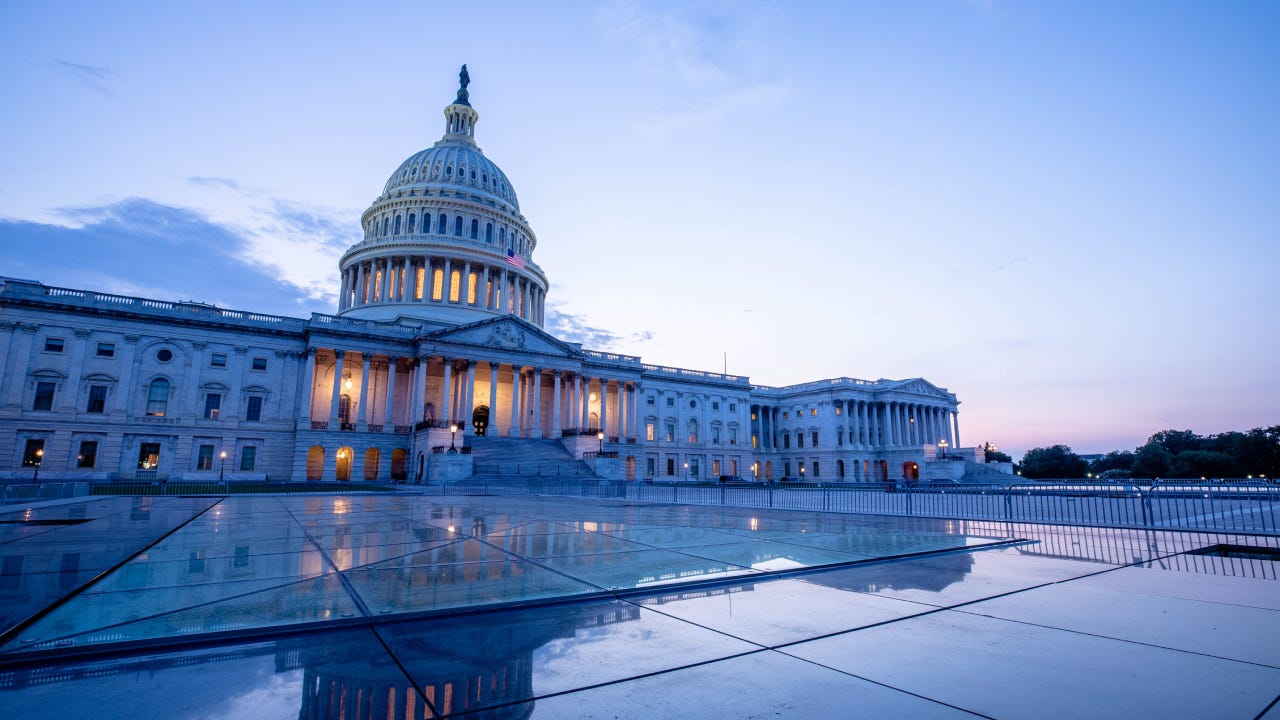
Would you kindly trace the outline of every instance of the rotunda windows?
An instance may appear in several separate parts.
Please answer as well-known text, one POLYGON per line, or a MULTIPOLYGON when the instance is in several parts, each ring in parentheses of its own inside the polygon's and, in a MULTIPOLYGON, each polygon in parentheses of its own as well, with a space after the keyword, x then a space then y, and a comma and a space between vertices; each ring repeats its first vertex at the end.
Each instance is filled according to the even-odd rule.
POLYGON ((173 360, 174 354, 169 348, 161 348, 155 355, 157 361, 163 363, 167 363, 173 360))

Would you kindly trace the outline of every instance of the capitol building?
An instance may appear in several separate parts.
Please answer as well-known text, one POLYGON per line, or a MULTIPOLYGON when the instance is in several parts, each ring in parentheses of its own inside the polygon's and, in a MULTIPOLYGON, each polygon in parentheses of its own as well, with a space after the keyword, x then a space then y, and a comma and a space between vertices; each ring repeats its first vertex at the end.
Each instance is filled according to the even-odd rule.
POLYGON ((585 474, 623 480, 713 480, 722 475, 827 482, 946 479, 989 473, 977 448, 960 446, 957 396, 920 378, 866 380, 841 377, 782 387, 755 385, 745 376, 647 364, 639 357, 594 350, 555 337, 543 329, 549 280, 534 258, 539 239, 521 210, 514 184, 475 142, 479 113, 470 105, 465 67, 456 99, 444 109, 444 137, 399 164, 361 219, 364 236, 339 259, 337 313, 298 318, 48 286, 34 280, 0 278, 0 474, 7 482, 41 480, 241 480, 454 482, 468 477, 585 474))

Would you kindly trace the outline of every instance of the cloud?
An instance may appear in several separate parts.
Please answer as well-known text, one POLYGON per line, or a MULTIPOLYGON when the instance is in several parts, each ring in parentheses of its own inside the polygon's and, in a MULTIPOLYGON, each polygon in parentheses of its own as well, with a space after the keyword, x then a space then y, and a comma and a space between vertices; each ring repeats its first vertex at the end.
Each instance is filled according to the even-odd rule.
MULTIPOLYGON (((0 219, 0 264, 6 274, 36 280, 49 285, 109 292, 168 300, 194 300, 226 307, 280 315, 306 316, 313 312, 333 312, 333 304, 321 302, 303 288, 283 277, 271 263, 255 262, 252 250, 255 240, 236 227, 214 222, 199 212, 135 197, 107 205, 63 208, 56 212, 75 226, 0 219)), ((331 272, 331 283, 336 283, 336 269, 331 272)))
POLYGON ((562 311, 555 306, 548 306, 545 315, 545 329, 553 335, 567 342, 579 343, 588 349, 615 352, 619 352, 618 347, 625 344, 632 344, 652 340, 653 334, 648 331, 637 331, 624 336, 620 336, 608 330, 588 325, 583 316, 562 311))
POLYGON ((236 181, 230 179, 218 177, 211 177, 193 176, 187 178, 188 183, 198 186, 205 187, 220 187, 239 191, 243 189, 236 181))
POLYGON ((77 81, 84 85, 109 97, 115 96, 105 83, 114 77, 115 73, 107 68, 71 62, 61 59, 55 59, 54 63, 77 81))
POLYGON ((767 42, 768 10, 738 5, 703 10, 684 5, 663 12, 625 0, 620 0, 598 10, 594 20, 604 40, 624 46, 633 58, 637 76, 667 87, 668 106, 636 120, 636 130, 662 137, 689 126, 713 124, 740 111, 775 106, 789 94, 787 88, 773 76, 774 70, 758 65, 758 44, 767 42))

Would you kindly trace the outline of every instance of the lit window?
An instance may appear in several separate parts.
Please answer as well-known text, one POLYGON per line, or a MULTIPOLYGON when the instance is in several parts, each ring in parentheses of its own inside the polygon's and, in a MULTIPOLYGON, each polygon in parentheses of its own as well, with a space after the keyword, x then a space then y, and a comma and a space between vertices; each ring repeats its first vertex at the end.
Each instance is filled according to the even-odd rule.
POLYGON ((92 468, 96 466, 96 456, 98 449, 98 441, 90 441, 86 440, 81 442, 79 451, 77 455, 77 462, 76 466, 79 468, 92 468))
POLYGON ((450 281, 449 302, 458 302, 461 290, 460 285, 461 272, 457 270, 451 270, 450 281))
POLYGON ((467 305, 468 304, 474 305, 476 303, 477 287, 477 274, 473 272, 468 275, 467 305))
POLYGON ((264 398, 261 396, 253 395, 248 397, 247 401, 246 416, 246 420, 252 422, 257 422, 261 420, 262 411, 264 398))
POLYGON ((209 444, 199 446, 196 467, 197 470, 210 470, 213 468, 214 446, 209 444))
POLYGON ((48 381, 41 381, 36 383, 36 392, 32 410, 40 411, 51 411, 56 388, 56 383, 48 381))
POLYGON ((215 420, 219 417, 222 395, 218 393, 207 393, 203 418, 215 420))
POLYGON ((782 414, 782 419, 786 420, 787 419, 789 418, 789 412, 785 411, 782 414))
POLYGON ((414 291, 414 300, 422 300, 425 282, 426 272, 425 268, 419 267, 417 270, 414 291))
POLYGON ((441 300, 443 296, 443 284, 444 274, 442 269, 436 268, 433 272, 433 277, 432 300, 441 300))
POLYGON ((148 392, 146 415, 148 416, 163 417, 166 413, 170 390, 170 385, 168 381, 162 378, 154 380, 150 385, 148 392))
POLYGON ((699 442, 699 430, 697 421, 691 419, 688 424, 688 434, 690 443, 695 443, 699 442))
POLYGON ((45 441, 42 439, 27 439, 25 443, 22 465, 28 467, 35 466, 43 462, 43 457, 45 441))
POLYGON ((646 441, 654 441, 655 437, 655 423, 651 421, 646 421, 646 441))
POLYGON ((115 343, 99 342, 96 349, 96 357, 109 358, 114 357, 115 351, 115 343))
POLYGON ((268 360, 264 357, 254 357, 251 361, 251 369, 255 371, 266 371, 268 366, 268 360))
POLYGON ((158 463, 161 447, 159 443, 149 442, 145 442, 140 445, 138 456, 138 463, 137 468, 143 470, 152 470, 158 468, 158 463))
POLYGON ((221 368, 225 368, 227 365, 227 355, 224 353, 212 353, 210 359, 210 367, 221 368))
POLYGON ((254 471, 256 463, 256 446, 246 446, 242 448, 240 462, 240 471, 254 471))
POLYGON ((815 407, 810 409, 810 415, 813 416, 817 416, 817 408, 815 407))
POLYGON ((62 338, 55 338, 51 337, 45 339, 44 352, 59 353, 63 352, 65 344, 65 340, 62 338))
POLYGON ((103 385, 90 385, 88 401, 86 408, 87 413, 101 414, 105 412, 105 403, 107 395, 107 386, 103 385))

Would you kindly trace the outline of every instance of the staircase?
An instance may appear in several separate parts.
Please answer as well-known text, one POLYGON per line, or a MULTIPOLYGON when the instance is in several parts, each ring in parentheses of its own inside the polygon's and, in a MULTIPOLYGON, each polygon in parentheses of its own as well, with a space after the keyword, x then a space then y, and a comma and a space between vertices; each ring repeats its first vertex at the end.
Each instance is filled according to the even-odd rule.
POLYGON ((574 458, 559 440, 503 437, 472 437, 466 438, 474 461, 473 480, 495 481, 544 477, 595 477, 593 469, 581 460, 574 458))
POLYGON ((1020 478, 982 463, 965 461, 965 470, 961 482, 988 483, 1008 485, 1018 482, 1020 478))

